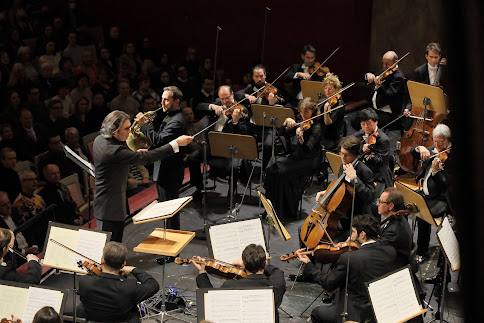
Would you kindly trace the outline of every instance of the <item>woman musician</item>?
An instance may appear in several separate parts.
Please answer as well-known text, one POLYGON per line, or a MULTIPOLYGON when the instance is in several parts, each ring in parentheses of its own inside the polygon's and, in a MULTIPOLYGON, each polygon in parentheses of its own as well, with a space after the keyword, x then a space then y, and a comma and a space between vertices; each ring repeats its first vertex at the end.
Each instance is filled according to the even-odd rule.
MULTIPOLYGON (((323 116, 320 121, 322 125, 323 132, 322 133, 322 145, 329 151, 335 150, 338 142, 344 135, 345 125, 344 117, 345 111, 345 104, 342 99, 340 93, 324 104, 323 112, 330 112, 323 116)), ((337 75, 332 74, 328 74, 323 81, 323 86, 325 98, 330 97, 340 90, 342 86, 337 75)))
MULTIPOLYGON (((267 196, 272 202, 277 213, 280 218, 295 218, 296 216, 301 194, 305 184, 305 177, 313 173, 314 169, 319 166, 320 160, 320 147, 321 125, 317 120, 311 120, 296 126, 295 120, 289 118, 285 120, 285 125, 281 129, 281 135, 288 137, 292 137, 291 144, 288 148, 292 152, 286 157, 278 157, 277 162, 267 168, 266 173, 265 187, 267 196)), ((314 100, 308 97, 300 101, 298 109, 299 110, 298 121, 303 121, 319 114, 319 110, 316 106, 314 100)))

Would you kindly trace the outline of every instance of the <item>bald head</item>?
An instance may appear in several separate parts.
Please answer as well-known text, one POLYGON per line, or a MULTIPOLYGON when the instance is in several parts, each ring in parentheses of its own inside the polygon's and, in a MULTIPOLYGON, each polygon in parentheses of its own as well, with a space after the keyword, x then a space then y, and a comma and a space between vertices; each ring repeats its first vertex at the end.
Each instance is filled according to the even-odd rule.
POLYGON ((393 51, 388 51, 383 55, 382 60, 383 71, 387 69, 398 60, 398 55, 393 51))
POLYGON ((45 166, 43 170, 43 174, 46 181, 52 184, 55 184, 59 183, 60 179, 60 171, 58 166, 54 164, 49 164, 45 166))

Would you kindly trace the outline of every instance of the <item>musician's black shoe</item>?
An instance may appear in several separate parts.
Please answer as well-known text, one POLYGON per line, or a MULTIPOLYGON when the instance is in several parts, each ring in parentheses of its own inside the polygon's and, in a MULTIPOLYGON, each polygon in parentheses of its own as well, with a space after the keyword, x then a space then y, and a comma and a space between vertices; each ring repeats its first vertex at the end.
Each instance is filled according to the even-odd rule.
POLYGON ((170 256, 165 256, 164 258, 162 257, 156 259, 156 262, 161 265, 163 265, 165 263, 169 263, 174 262, 174 261, 176 257, 170 256))
POLYGON ((295 281, 300 282, 311 282, 311 280, 310 278, 306 276, 301 274, 296 276, 297 275, 291 274, 288 276, 291 281, 297 280, 295 281))
POLYGON ((334 298, 334 296, 335 294, 330 295, 326 292, 324 292, 322 298, 322 302, 325 304, 331 304, 334 298))

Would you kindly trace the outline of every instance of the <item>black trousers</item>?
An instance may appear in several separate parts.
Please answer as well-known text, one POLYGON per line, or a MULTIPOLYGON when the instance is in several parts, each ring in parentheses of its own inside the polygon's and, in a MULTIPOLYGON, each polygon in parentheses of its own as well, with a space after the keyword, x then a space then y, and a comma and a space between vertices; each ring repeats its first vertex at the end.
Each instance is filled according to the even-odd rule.
MULTIPOLYGON (((179 198, 179 191, 181 187, 181 181, 176 181, 171 185, 163 184, 156 182, 159 199, 160 202, 167 201, 173 199, 179 198)), ((176 230, 180 230, 180 217, 179 212, 167 219, 167 228, 176 230)))
POLYGON ((98 226, 98 230, 110 232, 112 233, 111 237, 111 241, 122 242, 123 238, 124 225, 124 221, 112 221, 102 220, 101 222, 101 226, 98 226))

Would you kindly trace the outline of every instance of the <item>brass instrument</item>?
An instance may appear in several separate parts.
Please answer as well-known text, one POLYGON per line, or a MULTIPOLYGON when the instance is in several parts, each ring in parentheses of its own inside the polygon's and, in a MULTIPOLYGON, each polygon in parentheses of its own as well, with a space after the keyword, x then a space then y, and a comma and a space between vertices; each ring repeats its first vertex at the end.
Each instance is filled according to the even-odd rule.
MULTIPOLYGON (((136 151, 140 149, 147 149, 151 147, 152 143, 149 138, 146 137, 141 131, 141 126, 134 120, 130 128, 130 132, 126 141, 127 145, 131 150, 136 151)), ((152 124, 157 115, 158 111, 164 108, 163 105, 160 108, 144 113, 144 115, 147 119, 147 124, 152 124)))

